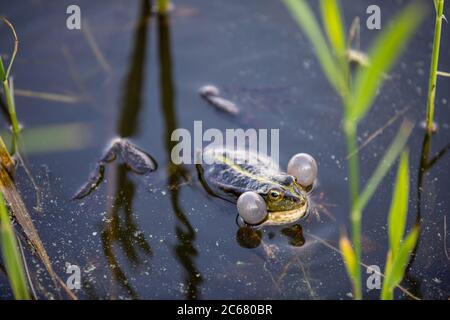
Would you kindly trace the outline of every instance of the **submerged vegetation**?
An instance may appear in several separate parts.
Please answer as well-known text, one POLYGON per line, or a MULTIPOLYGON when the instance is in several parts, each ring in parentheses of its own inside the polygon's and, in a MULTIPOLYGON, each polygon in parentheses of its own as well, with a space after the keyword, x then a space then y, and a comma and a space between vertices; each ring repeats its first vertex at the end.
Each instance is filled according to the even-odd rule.
POLYGON ((40 211, 40 193, 36 186, 33 178, 19 152, 18 145, 22 145, 20 135, 21 131, 15 110, 14 91, 13 83, 10 74, 17 52, 18 44, 18 40, 16 32, 12 24, 6 19, 2 17, 2 21, 10 28, 14 38, 14 50, 9 62, 8 68, 5 70, 2 59, 0 57, 0 77, 3 83, 3 90, 8 108, 12 129, 12 150, 8 151, 2 137, 0 137, 0 157, 1 161, 0 174, 0 209, 1 213, 0 226, 2 233, 2 253, 5 261, 8 277, 14 294, 17 299, 30 299, 28 288, 34 286, 30 281, 27 285, 24 274, 24 266, 20 260, 25 262, 25 258, 16 241, 15 231, 9 223, 10 218, 15 220, 21 228, 27 241, 32 247, 42 262, 55 285, 59 285, 72 300, 77 298, 66 286, 53 269, 52 264, 28 211, 19 193, 16 188, 14 180, 14 175, 16 167, 16 162, 22 165, 28 177, 36 190, 37 204, 36 209, 40 211))
MULTIPOLYGON (((341 98, 344 109, 343 129, 346 135, 348 151, 349 188, 351 209, 350 215, 351 225, 351 243, 343 234, 340 245, 344 261, 353 284, 354 299, 362 299, 361 262, 361 224, 363 211, 376 190, 405 145, 412 129, 412 125, 405 121, 393 142, 364 188, 360 188, 359 162, 357 136, 358 125, 368 112, 376 97, 378 90, 383 83, 386 74, 390 71, 401 52, 423 18, 423 8, 417 3, 411 4, 393 20, 392 24, 376 38, 368 54, 369 64, 360 67, 353 73, 347 57, 347 42, 344 30, 345 28, 338 0, 321 0, 320 5, 322 20, 327 38, 327 41, 310 7, 304 0, 285 0, 286 5, 312 44, 316 55, 326 76, 341 98)), ((409 180, 407 154, 403 154, 399 169, 399 176, 395 185, 391 212, 388 221, 390 240, 390 250, 387 255, 382 296, 383 299, 393 298, 392 289, 402 280, 410 252, 414 249, 418 235, 418 227, 414 228, 407 237, 403 238, 407 214, 408 198, 404 183, 409 180)))

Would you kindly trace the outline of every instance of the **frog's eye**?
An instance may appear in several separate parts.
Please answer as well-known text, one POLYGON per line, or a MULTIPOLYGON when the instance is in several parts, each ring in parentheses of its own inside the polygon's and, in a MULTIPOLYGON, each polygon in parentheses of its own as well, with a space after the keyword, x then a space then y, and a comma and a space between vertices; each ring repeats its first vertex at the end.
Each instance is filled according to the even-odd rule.
POLYGON ((277 201, 281 200, 283 196, 282 192, 278 190, 273 189, 269 191, 268 195, 269 199, 273 201, 277 201))
POLYGON ((313 157, 308 154, 304 153, 295 154, 291 159, 288 164, 287 173, 290 175, 294 176, 299 184, 304 187, 308 187, 312 185, 316 179, 318 170, 316 161, 313 157))
POLYGON ((261 223, 266 218, 267 214, 267 209, 266 204, 263 198, 257 192, 248 191, 239 196, 237 203, 237 208, 239 215, 245 222, 249 224, 254 225, 261 223))

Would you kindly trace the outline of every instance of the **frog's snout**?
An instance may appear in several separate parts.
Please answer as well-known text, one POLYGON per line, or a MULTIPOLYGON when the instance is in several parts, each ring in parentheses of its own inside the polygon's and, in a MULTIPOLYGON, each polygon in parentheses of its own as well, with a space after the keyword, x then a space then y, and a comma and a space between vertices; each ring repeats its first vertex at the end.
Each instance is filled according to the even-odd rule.
POLYGON ((289 196, 288 201, 290 201, 293 206, 298 207, 304 206, 306 204, 307 200, 304 194, 300 193, 296 193, 298 194, 293 194, 289 196))

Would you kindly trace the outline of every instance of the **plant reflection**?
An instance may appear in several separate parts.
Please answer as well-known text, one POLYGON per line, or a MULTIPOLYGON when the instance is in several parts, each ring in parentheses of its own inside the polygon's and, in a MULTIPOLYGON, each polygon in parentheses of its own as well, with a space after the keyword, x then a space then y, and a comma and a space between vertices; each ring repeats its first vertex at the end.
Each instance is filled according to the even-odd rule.
MULTIPOLYGON (((119 261, 116 256, 114 244, 118 243, 128 260, 135 266, 140 264, 139 251, 148 256, 152 254, 151 248, 144 236, 138 229, 133 217, 133 204, 135 193, 135 186, 128 176, 128 169, 125 165, 115 166, 116 172, 112 172, 116 182, 113 199, 108 215, 109 222, 105 225, 102 235, 102 241, 104 253, 107 258, 110 269, 116 281, 134 298, 138 298, 137 294, 132 287, 120 265, 119 261)), ((150 21, 151 6, 148 0, 142 0, 135 35, 133 52, 130 58, 129 70, 123 82, 123 94, 117 132, 120 137, 129 137, 135 134, 137 130, 139 112, 142 108, 142 102, 141 98, 144 81, 144 73, 147 55, 146 53, 148 28, 150 21)))
MULTIPOLYGON (((426 174, 450 149, 450 143, 448 144, 433 156, 430 159, 430 153, 432 137, 432 132, 426 131, 423 138, 422 147, 420 155, 420 162, 417 181, 417 196, 416 205, 417 211, 415 224, 422 224, 422 214, 423 194, 424 190, 423 186, 426 174)), ((415 260, 417 250, 421 241, 419 237, 406 270, 405 278, 410 284, 412 293, 417 297, 422 298, 421 289, 421 283, 419 279, 411 275, 409 271, 415 260)))
MULTIPOLYGON (((263 243, 262 234, 261 230, 257 230, 248 226, 244 226, 239 228, 236 234, 236 240, 239 245, 244 248, 251 249, 257 248, 263 243)), ((285 236, 289 241, 289 245, 296 247, 300 247, 305 244, 305 240, 302 227, 298 224, 286 227, 281 230, 281 234, 285 236)), ((269 238, 271 237, 269 233, 269 238)))
POLYGON ((178 186, 185 181, 190 179, 189 171, 183 165, 175 165, 170 161, 171 151, 175 143, 171 139, 171 133, 177 128, 174 99, 175 101, 175 94, 172 79, 172 71, 171 50, 169 22, 169 17, 164 14, 159 14, 158 19, 159 51, 160 73, 160 93, 161 109, 164 117, 165 131, 165 144, 168 162, 167 173, 172 208, 177 220, 176 222, 175 231, 178 242, 173 249, 177 259, 185 270, 186 299, 199 299, 198 288, 202 281, 202 277, 195 264, 195 259, 198 254, 197 250, 194 245, 196 234, 193 228, 179 203, 179 191, 178 186))

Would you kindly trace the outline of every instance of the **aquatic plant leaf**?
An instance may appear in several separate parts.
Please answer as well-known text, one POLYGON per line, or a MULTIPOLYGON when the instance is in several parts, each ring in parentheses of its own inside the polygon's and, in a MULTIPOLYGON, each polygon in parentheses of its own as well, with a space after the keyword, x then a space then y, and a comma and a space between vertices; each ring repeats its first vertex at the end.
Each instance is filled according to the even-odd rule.
MULTIPOLYGON (((4 70, 0 73, 2 80, 3 81, 4 81, 8 78, 18 50, 18 39, 16 31, 13 25, 9 20, 4 17, 0 17, 0 20, 9 28, 14 39, 14 46, 10 61, 8 67, 5 74, 4 70)), ((1 68, 3 69, 3 65, 1 68)))
POLYGON ((396 181, 394 186, 393 195, 388 221, 388 226, 390 249, 387 256, 385 270, 385 278, 381 295, 381 299, 388 300, 393 299, 393 290, 402 280, 406 266, 408 262, 410 253, 414 248, 417 241, 419 230, 418 226, 414 227, 411 232, 402 243, 406 222, 408 209, 409 187, 409 167, 408 154, 405 150, 401 156, 396 181))
POLYGON ((338 54, 340 58, 344 59, 346 50, 346 42, 344 30, 344 25, 342 17, 340 8, 340 4, 338 0, 321 0, 320 2, 322 17, 323 24, 324 24, 326 33, 328 37, 329 41, 337 54, 338 54))
POLYGON ((394 187, 392 201, 390 211, 388 218, 388 229, 390 248, 393 256, 395 257, 401 243, 404 233, 406 222, 408 209, 409 187, 409 167, 408 154, 405 150, 401 156, 396 181, 394 187))
POLYGON ((8 151, 3 139, 2 139, 0 135, 0 165, 7 171, 10 176, 13 176, 15 167, 15 163, 8 151))
POLYGON ((413 126, 410 122, 405 120, 402 124, 394 140, 389 147, 387 151, 379 163, 377 167, 366 185, 357 202, 355 206, 355 211, 361 213, 373 195, 387 173, 403 149, 412 131, 413 126))
POLYGON ((358 121, 362 119, 368 111, 374 100, 378 90, 382 84, 386 73, 388 73, 408 41, 424 17, 424 11, 423 6, 415 2, 407 6, 393 21, 392 25, 378 36, 368 55, 371 62, 367 67, 358 69, 354 82, 355 84, 353 96, 349 110, 350 121, 358 121))
POLYGON ((419 226, 415 226, 412 230, 408 235, 400 246, 398 251, 394 258, 392 256, 392 263, 387 264, 387 267, 385 273, 385 277, 382 290, 381 297, 384 300, 393 299, 393 290, 402 280, 404 276, 405 270, 409 262, 410 254, 414 249, 416 245, 420 230, 419 226))
POLYGON ((326 76, 337 92, 341 94, 346 90, 345 80, 329 48, 317 21, 309 5, 303 0, 284 0, 285 4, 293 16, 295 20, 304 32, 309 40, 312 44, 316 55, 326 76))
POLYGON ((4 82, 5 80, 6 82, 6 73, 4 67, 3 60, 0 56, 0 81, 4 82))
MULTIPOLYGON (((41 240, 27 209, 11 178, 9 173, 4 166, 0 166, 0 189, 10 209, 12 215, 21 227, 28 241, 35 250, 38 256, 44 265, 52 279, 62 287, 71 299, 76 299, 76 297, 67 287, 54 271, 49 257, 41 240)), ((9 154, 4 144, 0 143, 0 159, 7 159, 9 154)))
POLYGON ((12 227, 2 193, 0 193, 0 240, 1 250, 9 280, 15 299, 20 300, 27 300, 31 298, 27 286, 24 268, 20 253, 19 251, 15 233, 12 227))
POLYGON ((353 283, 357 282, 358 280, 358 270, 357 270, 359 267, 358 262, 350 241, 345 235, 341 236, 339 241, 339 245, 344 262, 348 273, 353 283))

